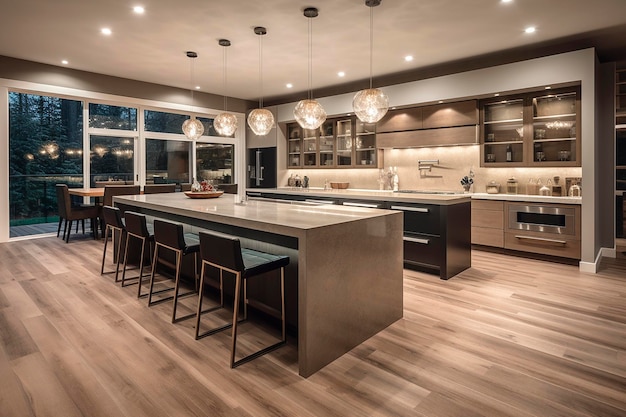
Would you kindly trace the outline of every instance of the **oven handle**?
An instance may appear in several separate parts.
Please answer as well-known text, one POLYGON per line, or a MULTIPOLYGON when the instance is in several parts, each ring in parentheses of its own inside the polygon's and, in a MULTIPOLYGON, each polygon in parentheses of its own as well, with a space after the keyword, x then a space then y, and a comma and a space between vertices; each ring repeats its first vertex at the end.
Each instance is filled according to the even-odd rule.
POLYGON ((415 212, 428 213, 430 210, 427 208, 414 207, 402 206, 396 206, 392 205, 389 209, 395 210, 410 211, 415 212))
POLYGON ((417 238, 407 237, 403 237, 404 242, 405 241, 423 244, 428 244, 430 243, 430 239, 417 238))
POLYGON ((551 239, 547 238, 535 237, 529 236, 515 235, 515 238, 520 239, 539 241, 552 243, 556 243, 564 245, 568 244, 567 243, 567 241, 563 240, 551 239))
POLYGON ((322 204, 320 205, 327 204, 334 204, 334 201, 326 200, 309 199, 305 199, 306 204, 307 203, 322 204))

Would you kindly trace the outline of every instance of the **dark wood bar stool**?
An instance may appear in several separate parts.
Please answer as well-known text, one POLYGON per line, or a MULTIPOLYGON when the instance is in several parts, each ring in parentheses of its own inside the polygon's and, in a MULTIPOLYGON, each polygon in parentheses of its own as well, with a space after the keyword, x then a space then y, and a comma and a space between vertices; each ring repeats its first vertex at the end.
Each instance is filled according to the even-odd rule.
POLYGON ((176 191, 176 184, 148 184, 144 185, 143 193, 145 194, 168 193, 172 193, 176 191))
MULTIPOLYGON (((143 274, 146 254, 149 250, 151 255, 154 248, 154 239, 153 228, 148 223, 145 215, 130 211, 125 211, 125 221, 127 237, 124 253, 124 259, 122 273, 121 286, 124 287, 128 279, 132 280, 137 279, 138 290, 137 297, 140 298, 148 295, 141 292, 142 288, 143 274), (139 267, 139 276, 126 279, 126 275, 129 253, 129 246, 133 240, 140 242, 139 267)), ((153 259, 150 255, 148 259, 153 259)))
POLYGON ((221 330, 232 327, 232 341, 230 367, 233 368, 254 359, 279 347, 286 344, 285 311, 284 269, 289 263, 289 257, 271 254, 241 247, 240 239, 220 233, 203 231, 199 233, 202 264, 200 276, 200 286, 196 317, 196 339, 213 334, 221 330), (280 268, 280 283, 281 301, 280 312, 282 337, 280 341, 235 361, 236 351, 238 314, 240 300, 241 284, 243 279, 244 303, 244 319, 247 318, 247 280, 251 278, 280 268), (223 270, 235 274, 235 294, 232 323, 208 331, 201 334, 199 333, 202 310, 203 291, 206 265, 210 265, 220 270, 220 277, 221 307, 223 307, 223 270))
POLYGON ((103 220, 105 225, 103 236, 104 236, 104 245, 101 269, 101 275, 104 275, 104 269, 108 243, 109 233, 111 234, 111 238, 113 245, 113 254, 116 265, 115 274, 115 282, 118 282, 119 272, 121 261, 121 251, 123 244, 123 242, 126 238, 126 246, 127 248, 126 228, 122 220, 120 208, 109 206, 103 206, 102 209, 103 220), (116 242, 113 242, 115 238, 116 242))
POLYGON ((197 235, 189 233, 184 233, 183 224, 160 219, 154 219, 154 234, 155 246, 152 267, 148 304, 149 306, 169 300, 173 299, 172 323, 182 320, 193 317, 193 314, 178 318, 176 317, 177 305, 179 297, 195 294, 198 290, 197 257, 199 250, 199 241, 197 235), (152 300, 154 292, 154 283, 155 273, 158 265, 162 265, 175 270, 175 286, 158 292, 174 290, 174 295, 154 302, 152 300), (193 256, 194 270, 195 291, 179 294, 180 281, 183 258, 189 255, 193 256), (175 260, 173 264, 159 253, 164 249, 171 252, 175 255, 175 260))

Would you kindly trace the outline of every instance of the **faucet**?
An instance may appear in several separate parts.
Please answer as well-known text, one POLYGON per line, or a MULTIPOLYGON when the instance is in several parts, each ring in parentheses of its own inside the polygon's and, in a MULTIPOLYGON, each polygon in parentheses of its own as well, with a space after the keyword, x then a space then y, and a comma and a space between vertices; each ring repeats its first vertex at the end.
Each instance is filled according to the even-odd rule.
POLYGON ((418 169, 421 173, 427 169, 430 173, 433 166, 433 165, 437 165, 439 164, 439 160, 418 160, 418 169))

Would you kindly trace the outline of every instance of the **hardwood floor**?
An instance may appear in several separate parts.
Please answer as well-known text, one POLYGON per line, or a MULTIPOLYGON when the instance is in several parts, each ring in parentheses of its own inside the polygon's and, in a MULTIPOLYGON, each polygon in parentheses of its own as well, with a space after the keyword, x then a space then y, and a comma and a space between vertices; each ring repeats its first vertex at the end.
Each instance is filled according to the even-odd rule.
MULTIPOLYGON (((434 276, 405 270, 404 318, 307 379, 297 376, 295 341, 285 347, 233 370, 228 367, 230 339, 228 331, 197 341, 193 337, 191 321, 171 325, 169 303, 147 308, 145 299, 136 300, 136 286, 121 288, 113 283, 113 276, 99 274, 103 241, 79 240, 66 244, 54 237, 0 244, 0 416, 90 416, 339 416, 626 416, 626 259, 604 259, 599 275, 580 273, 577 267, 474 251, 471 269, 446 282, 434 276)), ((240 334, 251 343, 252 328, 244 323, 240 334)))

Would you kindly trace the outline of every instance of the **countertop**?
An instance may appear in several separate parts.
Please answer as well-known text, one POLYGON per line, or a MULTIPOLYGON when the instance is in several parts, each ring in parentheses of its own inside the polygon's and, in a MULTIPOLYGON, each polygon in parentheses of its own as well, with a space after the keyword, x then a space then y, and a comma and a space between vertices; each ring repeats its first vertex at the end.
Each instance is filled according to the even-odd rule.
POLYGON ((341 198, 346 198, 376 201, 388 201, 445 205, 455 204, 461 202, 470 201, 470 199, 482 199, 489 200, 510 201, 573 204, 582 204, 582 197, 560 197, 518 194, 514 195, 501 193, 497 194, 478 193, 438 194, 429 194, 427 189, 417 194, 407 193, 402 193, 383 190, 361 189, 344 189, 346 190, 334 189, 325 191, 321 188, 297 189, 286 187, 281 187, 274 189, 248 189, 247 192, 255 192, 316 197, 341 198))
POLYGON ((462 193, 456 194, 437 194, 421 193, 417 194, 405 193, 400 193, 391 191, 362 189, 334 189, 325 191, 321 188, 297 189, 293 189, 289 187, 283 187, 274 189, 248 189, 247 192, 255 192, 302 196, 321 197, 355 199, 370 201, 389 201, 411 203, 419 203, 445 205, 455 204, 470 201, 471 195, 462 193))
POLYGON ((310 229, 325 227, 358 220, 378 217, 398 213, 395 211, 331 205, 314 206, 294 203, 278 203, 270 201, 248 201, 244 204, 235 204, 235 195, 229 194, 224 194, 218 198, 202 199, 190 199, 183 192, 154 194, 121 196, 115 196, 113 201, 122 204, 126 203, 143 208, 169 212, 168 213, 254 229, 263 226, 263 230, 290 236, 298 236, 310 229))

